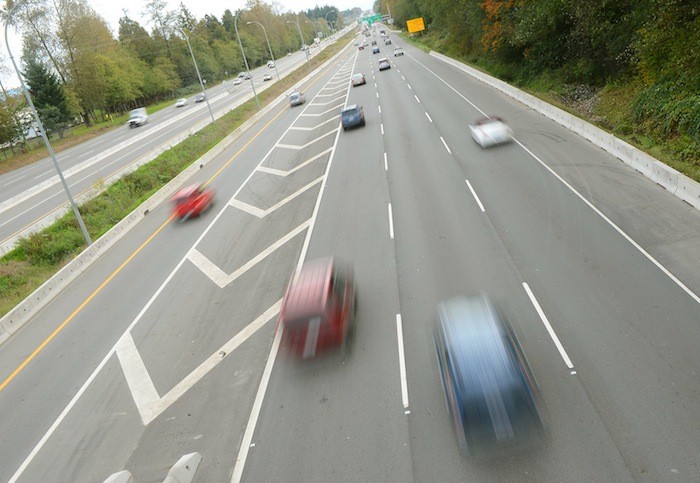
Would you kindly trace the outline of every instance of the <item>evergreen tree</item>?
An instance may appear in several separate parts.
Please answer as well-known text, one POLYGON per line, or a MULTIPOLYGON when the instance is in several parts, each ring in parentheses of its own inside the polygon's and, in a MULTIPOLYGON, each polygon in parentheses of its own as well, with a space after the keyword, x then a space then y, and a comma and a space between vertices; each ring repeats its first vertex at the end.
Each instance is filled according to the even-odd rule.
POLYGON ((61 85, 56 76, 42 63, 34 59, 27 59, 26 64, 27 68, 24 74, 34 104, 48 134, 56 132, 62 137, 63 132, 71 119, 71 116, 65 94, 61 85))

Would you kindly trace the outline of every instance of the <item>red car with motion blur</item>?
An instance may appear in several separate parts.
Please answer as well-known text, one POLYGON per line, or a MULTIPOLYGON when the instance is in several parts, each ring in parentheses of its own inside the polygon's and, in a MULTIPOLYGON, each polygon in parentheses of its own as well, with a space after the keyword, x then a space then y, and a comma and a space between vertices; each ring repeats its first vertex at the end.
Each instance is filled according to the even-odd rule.
POLYGON ((198 183, 183 187, 172 196, 171 200, 174 204, 174 214, 178 217, 180 221, 184 221, 193 216, 199 216, 212 205, 214 193, 213 188, 204 188, 203 185, 198 183))
POLYGON ((356 300, 353 271, 350 266, 340 262, 335 258, 330 257, 305 262, 297 276, 292 278, 285 294, 279 318, 280 328, 282 332, 282 346, 292 356, 303 359, 311 358, 322 352, 332 349, 346 350, 351 337, 354 320, 356 300))

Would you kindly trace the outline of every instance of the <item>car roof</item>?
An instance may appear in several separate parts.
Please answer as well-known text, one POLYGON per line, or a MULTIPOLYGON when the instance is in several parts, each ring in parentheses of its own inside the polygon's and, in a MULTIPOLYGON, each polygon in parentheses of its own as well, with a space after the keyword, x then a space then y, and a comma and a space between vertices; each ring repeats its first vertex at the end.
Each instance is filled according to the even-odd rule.
POLYGON ((334 257, 327 257, 305 262, 296 278, 291 282, 286 293, 282 310, 285 321, 291 321, 321 315, 325 310, 330 292, 330 280, 333 272, 334 262, 334 257))
POLYGON ((381 58, 380 57, 379 62, 389 62, 388 58, 381 58))
POLYGON ((364 77, 364 74, 362 73, 357 73, 353 74, 353 77, 357 77, 360 76, 364 77))
POLYGON ((449 352, 460 381, 470 381, 472 385, 486 388, 491 381, 507 382, 516 379, 516 373, 506 345, 506 331, 504 322, 491 302, 484 294, 469 298, 461 297, 442 302, 438 306, 440 322, 445 338, 445 343, 449 352))
POLYGON ((341 112, 347 112, 355 110, 359 110, 360 106, 356 105, 358 104, 352 104, 354 105, 349 105, 342 110, 341 112))
POLYGON ((187 198, 193 194, 198 192, 201 186, 198 182, 184 187, 179 190, 172 196, 171 200, 177 200, 187 198))

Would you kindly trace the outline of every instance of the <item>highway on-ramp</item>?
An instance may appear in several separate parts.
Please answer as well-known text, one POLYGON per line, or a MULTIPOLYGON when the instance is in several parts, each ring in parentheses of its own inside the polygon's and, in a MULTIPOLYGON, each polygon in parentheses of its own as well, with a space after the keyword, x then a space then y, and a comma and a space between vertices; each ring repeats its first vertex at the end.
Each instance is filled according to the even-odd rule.
POLYGON ((182 455, 196 451, 203 456, 194 481, 633 481, 691 481, 699 474, 700 427, 696 424, 699 356, 700 220, 698 213, 594 146, 530 110, 397 39, 408 55, 390 59, 391 69, 378 72, 377 59, 391 53, 388 45, 377 55, 349 47, 305 88, 307 103, 294 109, 284 105, 268 114, 197 175, 203 181, 216 172, 217 203, 210 213, 182 224, 171 220, 168 205, 159 207, 0 348, 0 408, 2 423, 0 481, 99 481, 125 468, 139 481, 162 481, 168 468, 182 455), (538 379, 547 408, 550 431, 540 444, 487 458, 461 457, 442 394, 432 340, 438 301, 479 292, 488 293, 511 320, 538 379), (358 291, 357 329, 351 351, 297 364, 280 352, 276 318, 287 281, 301 260, 332 254, 353 263, 358 291), (470 139, 467 124, 485 113, 503 115, 513 128, 517 142, 485 151, 470 139), (368 125, 347 131, 340 129, 338 113, 342 105, 362 104, 368 125), (368 84, 352 88, 349 81, 353 72, 364 72, 368 84))

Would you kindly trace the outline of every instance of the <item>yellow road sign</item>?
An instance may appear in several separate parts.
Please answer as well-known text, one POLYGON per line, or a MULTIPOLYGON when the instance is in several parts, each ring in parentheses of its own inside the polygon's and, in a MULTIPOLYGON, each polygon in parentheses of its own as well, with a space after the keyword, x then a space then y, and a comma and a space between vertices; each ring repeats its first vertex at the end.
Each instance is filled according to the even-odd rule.
POLYGON ((425 30, 425 28, 424 21, 422 17, 418 17, 420 18, 416 18, 406 21, 408 33, 412 33, 417 32, 425 30))

